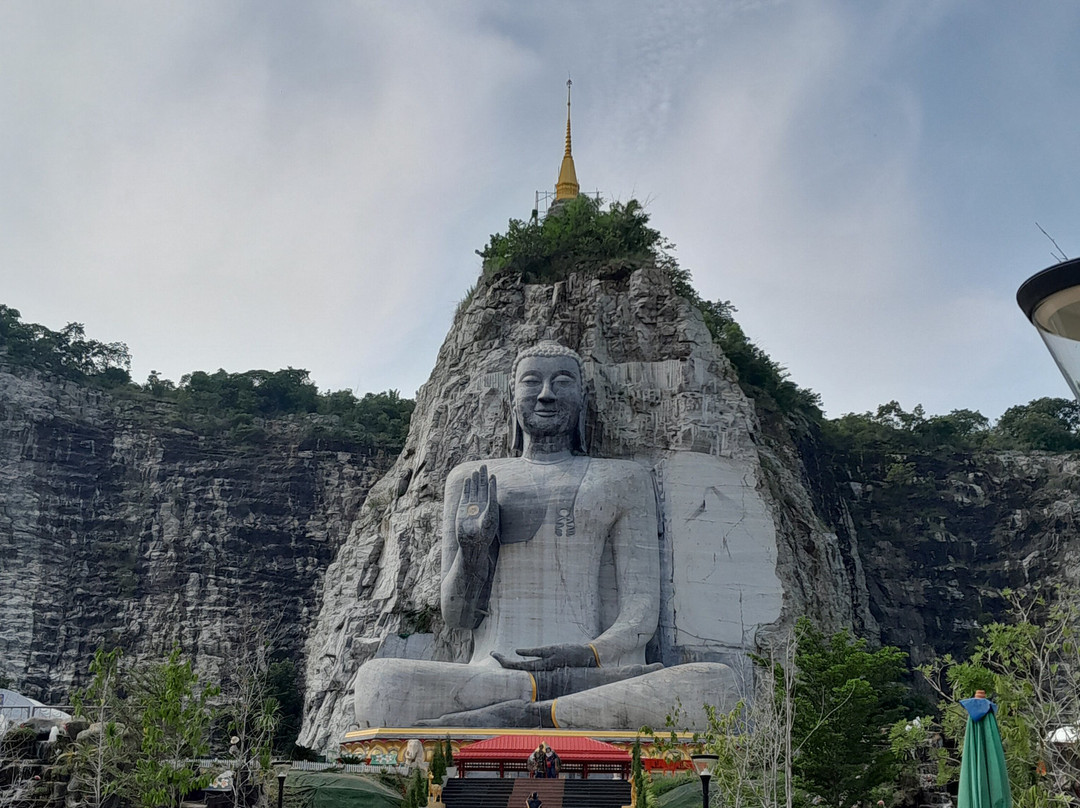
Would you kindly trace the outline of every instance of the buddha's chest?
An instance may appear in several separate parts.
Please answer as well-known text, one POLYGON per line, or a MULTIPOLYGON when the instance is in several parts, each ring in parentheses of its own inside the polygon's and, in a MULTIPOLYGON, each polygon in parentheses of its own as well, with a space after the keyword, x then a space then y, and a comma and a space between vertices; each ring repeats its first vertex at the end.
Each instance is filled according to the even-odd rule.
POLYGON ((602 527, 599 523, 605 520, 604 507, 597 505, 597 491, 589 476, 587 458, 572 463, 559 466, 538 466, 524 465, 501 470, 497 475, 500 510, 500 538, 502 544, 513 544, 530 541, 538 537, 572 538, 584 530, 595 536, 602 527))

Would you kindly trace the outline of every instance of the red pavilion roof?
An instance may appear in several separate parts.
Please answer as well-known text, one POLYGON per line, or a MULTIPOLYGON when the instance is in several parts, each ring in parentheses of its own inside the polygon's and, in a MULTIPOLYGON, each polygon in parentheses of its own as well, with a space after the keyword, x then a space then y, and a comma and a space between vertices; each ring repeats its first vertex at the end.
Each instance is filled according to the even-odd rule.
POLYGON ((612 745, 583 737, 560 737, 537 735, 510 735, 491 738, 462 747, 454 756, 455 762, 498 761, 510 761, 525 760, 542 742, 553 748, 563 762, 597 762, 628 763, 631 759, 629 753, 612 745))

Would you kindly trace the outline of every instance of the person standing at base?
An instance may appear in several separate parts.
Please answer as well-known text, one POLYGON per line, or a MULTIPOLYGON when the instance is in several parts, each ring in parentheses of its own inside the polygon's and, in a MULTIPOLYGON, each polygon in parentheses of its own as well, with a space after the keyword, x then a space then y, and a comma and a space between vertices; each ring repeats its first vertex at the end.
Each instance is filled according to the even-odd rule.
POLYGON ((545 773, 546 777, 551 779, 558 778, 560 765, 561 761, 559 757, 552 747, 547 745, 545 759, 545 773))
POLYGON ((526 808, 541 808, 542 804, 542 800, 539 798, 538 794, 535 790, 526 800, 526 808))
POLYGON ((541 743, 530 755, 527 761, 527 767, 530 778, 540 778, 544 777, 545 762, 544 757, 544 745, 541 743))

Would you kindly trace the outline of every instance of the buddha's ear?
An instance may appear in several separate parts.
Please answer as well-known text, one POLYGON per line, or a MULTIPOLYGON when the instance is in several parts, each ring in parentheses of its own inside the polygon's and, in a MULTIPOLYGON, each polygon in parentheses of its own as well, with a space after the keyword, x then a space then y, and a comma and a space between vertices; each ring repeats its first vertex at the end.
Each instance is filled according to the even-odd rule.
POLYGON ((514 395, 513 392, 513 384, 511 380, 509 387, 509 443, 508 450, 511 457, 519 457, 523 451, 523 434, 522 427, 516 416, 514 395))
POLYGON ((581 404, 579 412, 578 422, 576 426, 573 443, 577 444, 571 447, 580 453, 588 455, 588 451, 586 437, 586 419, 588 407, 588 395, 583 381, 581 404))

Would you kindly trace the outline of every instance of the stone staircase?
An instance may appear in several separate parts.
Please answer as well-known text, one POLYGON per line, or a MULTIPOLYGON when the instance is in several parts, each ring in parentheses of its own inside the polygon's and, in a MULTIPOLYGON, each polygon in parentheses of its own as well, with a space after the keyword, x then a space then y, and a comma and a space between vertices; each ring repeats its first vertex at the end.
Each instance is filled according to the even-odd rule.
POLYGON ((484 778, 451 778, 445 783, 442 794, 443 802, 446 808, 507 808, 516 781, 508 779, 484 778))
POLYGON ((566 808, 621 808, 630 804, 631 786, 629 782, 621 780, 566 780, 562 806, 566 808))
POLYGON ((526 808, 526 800, 535 790, 542 801, 542 808, 622 808, 630 803, 630 785, 627 781, 613 780, 540 779, 452 778, 444 785, 443 800, 446 808, 526 808))
POLYGON ((567 781, 562 779, 540 779, 518 778, 515 782, 508 806, 508 808, 526 808, 526 801, 533 791, 537 792, 538 796, 542 801, 542 808, 564 808, 564 788, 567 781))

